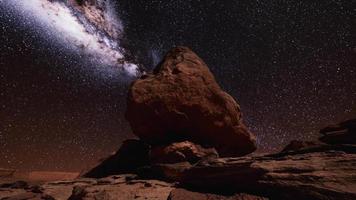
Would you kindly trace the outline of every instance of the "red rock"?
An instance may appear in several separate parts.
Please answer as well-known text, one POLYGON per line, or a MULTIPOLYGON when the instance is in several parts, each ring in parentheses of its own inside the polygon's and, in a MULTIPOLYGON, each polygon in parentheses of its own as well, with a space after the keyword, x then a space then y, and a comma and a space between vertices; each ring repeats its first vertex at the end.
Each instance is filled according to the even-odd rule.
POLYGON ((172 190, 168 198, 168 200, 217 200, 268 200, 268 198, 261 197, 242 193, 229 196, 226 196, 214 194, 204 193, 194 192, 179 188, 180 189, 176 189, 172 190))
POLYGON ((5 188, 20 189, 25 189, 29 187, 29 184, 25 181, 17 181, 10 183, 6 183, 0 184, 0 188, 5 188))
POLYGON ((27 192, 19 194, 16 195, 13 195, 9 197, 3 198, 5 200, 40 200, 40 196, 39 198, 38 195, 33 193, 27 192))
POLYGON ((126 116, 134 133, 143 140, 153 145, 162 144, 169 144, 173 142, 188 140, 201 145, 209 145, 215 147, 221 156, 241 156, 252 152, 256 149, 255 138, 242 122, 242 115, 239 106, 234 99, 220 88, 212 74, 205 63, 194 53, 190 49, 183 47, 178 47, 170 51, 161 63, 154 70, 152 74, 144 75, 133 83, 129 91, 128 102, 126 116))
POLYGON ((83 200, 87 194, 89 192, 87 192, 85 187, 80 186, 77 186, 73 187, 72 193, 70 197, 69 196, 68 200, 83 200))
POLYGON ((186 162, 194 163, 204 158, 216 158, 219 156, 214 148, 204 148, 191 142, 187 141, 184 142, 174 143, 167 146, 161 146, 152 148, 151 151, 150 158, 152 163, 171 163, 186 162))
POLYGON ((201 163, 183 171, 180 177, 181 185, 191 188, 203 189, 206 191, 237 191, 250 192, 273 199, 287 199, 291 200, 310 199, 320 200, 333 199, 356 199, 356 180, 354 174, 356 174, 356 146, 352 145, 339 146, 333 145, 326 145, 319 148, 311 148, 307 151, 279 153, 280 154, 251 157, 229 158, 222 158, 201 163))

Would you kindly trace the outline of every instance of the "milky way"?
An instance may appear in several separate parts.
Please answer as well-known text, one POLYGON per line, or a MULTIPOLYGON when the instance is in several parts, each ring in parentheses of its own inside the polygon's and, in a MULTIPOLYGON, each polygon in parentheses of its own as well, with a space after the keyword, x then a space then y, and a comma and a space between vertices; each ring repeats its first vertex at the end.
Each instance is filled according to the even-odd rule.
POLYGON ((83 53, 85 58, 98 64, 102 68, 108 68, 121 70, 130 76, 136 76, 139 72, 138 66, 125 60, 125 50, 121 47, 119 42, 123 29, 121 23, 113 9, 110 1, 98 1, 94 4, 87 3, 80 5, 73 1, 25 0, 5 0, 1 5, 18 12, 24 19, 34 21, 34 26, 48 32, 50 36, 44 35, 45 39, 52 41, 55 40, 56 43, 62 45, 74 51, 79 51, 83 53))

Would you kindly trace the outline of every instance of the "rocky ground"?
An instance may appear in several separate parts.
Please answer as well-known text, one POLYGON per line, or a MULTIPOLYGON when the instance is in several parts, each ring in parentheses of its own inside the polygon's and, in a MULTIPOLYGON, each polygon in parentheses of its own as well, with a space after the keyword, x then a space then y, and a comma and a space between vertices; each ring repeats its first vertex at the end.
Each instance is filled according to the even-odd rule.
POLYGON ((356 145, 323 145, 303 148, 297 151, 293 151, 261 156, 233 158, 215 158, 201 161, 193 165, 187 163, 163 164, 154 165, 144 174, 131 174, 117 175, 101 178, 79 178, 74 180, 49 182, 39 185, 32 185, 25 182, 14 182, 0 185, 0 200, 37 199, 79 200, 84 199, 168 199, 174 200, 195 199, 199 200, 228 199, 252 199, 340 199, 356 199, 356 145))
POLYGON ((113 176, 100 179, 79 178, 71 181, 62 181, 50 182, 40 185, 28 185, 24 182, 17 182, 2 186, 0 190, 0 199, 16 200, 25 199, 44 199, 49 200, 53 199, 60 200, 65 200, 69 199, 73 200, 86 199, 117 199, 121 200, 132 199, 167 199, 172 189, 173 189, 172 184, 155 180, 136 180, 136 175, 122 175, 118 176, 113 176))
MULTIPOLYGON (((63 200, 139 199, 200 200, 260 200, 264 199, 315 200, 356 200, 356 120, 349 120, 320 130, 322 135, 318 141, 293 141, 279 153, 266 155, 247 155, 256 149, 254 136, 243 123, 241 111, 237 102, 220 88, 208 68, 200 58, 188 48, 179 47, 171 50, 153 73, 145 75, 133 83, 130 89, 126 116, 134 133, 140 139, 126 140, 116 153, 110 156, 91 169, 85 172, 76 180, 48 182, 41 184, 33 184, 21 181, 13 182, 4 182, 0 184, 0 200, 54 199, 63 200)), ((11 176, 12 170, 0 170, 0 174, 11 176)))
POLYGON ((155 180, 141 180, 135 175, 128 175, 122 175, 112 176, 100 179, 83 178, 70 181, 59 181, 46 183, 40 186, 36 185, 29 186, 23 182, 17 182, 8 187, 3 186, 0 190, 0 199, 13 200, 40 200, 38 199, 50 200, 54 199, 59 200, 82 200, 80 199, 111 200, 146 199, 165 200, 169 199, 176 200, 197 199, 195 200, 208 199, 228 199, 245 200, 252 199, 261 200, 266 198, 259 197, 242 193, 229 196, 227 196, 210 193, 193 192, 182 188, 176 188, 176 184, 155 180))

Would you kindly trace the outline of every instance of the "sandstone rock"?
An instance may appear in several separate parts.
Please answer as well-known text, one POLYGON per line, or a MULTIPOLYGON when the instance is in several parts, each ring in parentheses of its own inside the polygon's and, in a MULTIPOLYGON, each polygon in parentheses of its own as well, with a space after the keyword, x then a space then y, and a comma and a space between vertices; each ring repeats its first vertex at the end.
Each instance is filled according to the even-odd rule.
POLYGON ((256 149, 255 138, 242 122, 240 107, 232 97, 221 89, 206 65, 198 56, 189 49, 184 47, 178 47, 170 51, 161 63, 157 66, 152 74, 144 75, 133 83, 129 91, 128 102, 126 116, 134 133, 143 140, 153 145, 162 144, 169 144, 173 142, 188 140, 201 145, 209 145, 215 147, 221 156, 241 156, 252 152, 256 149))
MULTIPOLYGON (((257 194, 263 196, 273 199, 288 199, 292 200, 309 199, 325 200, 328 199, 356 199, 356 146, 349 146, 343 148, 339 147, 334 150, 320 152, 321 149, 326 149, 326 145, 320 148, 312 148, 305 151, 279 154, 266 156, 218 159, 202 163, 184 171, 181 175, 181 184, 191 188, 202 189, 209 191, 240 191, 257 194)), ((328 148, 333 148, 333 146, 328 146, 328 148)))
POLYGON ((87 200, 110 199, 152 199, 165 200, 169 197, 171 199, 263 199, 279 199, 298 200, 302 199, 319 200, 329 200, 333 199, 350 200, 356 199, 356 145, 332 145, 322 144, 324 145, 310 147, 299 150, 268 155, 249 157, 208 159, 200 161, 193 165, 188 162, 169 164, 160 164, 148 166, 160 173, 160 177, 155 174, 154 178, 163 177, 167 180, 178 181, 179 184, 173 184, 162 181, 143 179, 134 175, 118 175, 100 179, 82 178, 74 180, 51 182, 41 185, 41 193, 33 193, 31 187, 22 189, 0 188, 0 199, 8 200, 31 199, 83 199, 87 200))
POLYGON ((29 187, 29 184, 25 181, 17 181, 10 183, 6 183, 0 184, 0 188, 5 188, 20 189, 24 189, 29 187))
POLYGON ((127 173, 135 173, 136 169, 144 166, 149 164, 149 146, 141 141, 137 140, 125 140, 122 145, 116 154, 113 155, 101 162, 95 167, 82 175, 86 177, 98 178, 105 177, 111 175, 127 173))
POLYGON ((138 170, 138 174, 140 178, 149 179, 155 179, 162 180, 170 182, 179 182, 182 177, 183 172, 189 169, 193 166, 188 162, 179 162, 181 163, 167 164, 155 164, 141 168, 138 170))
POLYGON ((143 200, 151 199, 158 200, 167 200, 169 194, 173 188, 173 185, 162 181, 152 180, 133 180, 127 181, 128 177, 132 177, 132 175, 121 175, 119 176, 113 176, 104 178, 108 180, 105 184, 97 184, 98 179, 85 178, 81 178, 73 180, 64 181, 48 182, 40 186, 43 188, 43 193, 35 193, 21 189, 10 189, 6 192, 0 189, 0 199, 3 200, 68 200, 66 199, 75 200, 128 200, 132 199, 143 200))
POLYGON ((40 200, 40 197, 37 195, 33 193, 26 192, 26 193, 17 194, 7 198, 3 198, 2 200, 40 200))
POLYGON ((282 152, 295 151, 296 151, 310 147, 316 146, 320 145, 320 142, 316 141, 304 141, 294 140, 290 142, 282 151, 282 152))
POLYGON ((187 190, 179 188, 180 189, 174 189, 170 194, 168 200, 216 200, 269 200, 266 198, 252 195, 241 193, 243 194, 238 194, 227 196, 205 193, 194 192, 187 190))
POLYGON ((186 162, 195 163, 200 160, 206 158, 216 158, 219 156, 214 148, 204 148, 191 142, 187 141, 184 142, 174 143, 170 145, 166 146, 153 147, 151 150, 150 158, 152 163, 171 163, 186 162))
POLYGON ((356 144, 356 119, 352 119, 344 122, 338 123, 340 124, 330 126, 320 130, 320 133, 324 135, 318 139, 321 141, 330 144, 356 144))
POLYGON ((43 188, 41 186, 37 185, 34 185, 29 187, 29 191, 31 191, 33 193, 37 193, 40 194, 38 193, 43 193, 43 188))
POLYGON ((69 196, 68 200, 80 200, 84 199, 85 195, 86 196, 88 192, 86 191, 85 187, 79 186, 75 186, 72 191, 72 193, 70 197, 69 196))

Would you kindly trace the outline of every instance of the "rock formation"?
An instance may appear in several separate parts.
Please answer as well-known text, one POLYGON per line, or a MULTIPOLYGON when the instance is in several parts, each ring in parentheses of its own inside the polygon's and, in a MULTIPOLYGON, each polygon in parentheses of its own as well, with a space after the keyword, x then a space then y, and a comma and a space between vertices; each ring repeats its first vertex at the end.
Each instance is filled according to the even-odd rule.
POLYGON ((200 160, 210 158, 218 158, 218 154, 214 148, 207 149, 188 141, 184 141, 186 142, 174 143, 173 144, 166 146, 162 146, 154 147, 151 151, 150 157, 151 161, 151 163, 171 163, 188 162, 192 164, 197 162, 200 160))
MULTIPOLYGON (((95 178, 103 178, 112 175, 130 173, 142 173, 142 171, 145 167, 160 164, 165 164, 169 163, 174 164, 176 163, 187 162, 189 167, 203 159, 207 159, 218 158, 218 154, 214 148, 205 148, 188 141, 175 143, 165 146, 159 146, 151 147, 142 141, 133 139, 131 140, 124 141, 119 150, 114 154, 99 162, 98 165, 89 170, 82 173, 82 177, 95 178)), ((156 178, 161 175, 156 174, 152 176, 156 178)), ((146 176, 151 176, 151 171, 148 175, 145 170, 146 176)))
MULTIPOLYGON (((0 200, 60 199, 79 200, 116 199, 197 200, 269 200, 287 199, 292 200, 356 200, 356 120, 350 120, 321 130, 322 136, 319 141, 292 141, 282 152, 275 154, 239 157, 255 150, 255 140, 253 136, 242 123, 240 108, 233 98, 221 90, 207 67, 199 57, 187 48, 179 47, 170 51, 160 65, 155 69, 153 74, 146 75, 133 83, 130 89, 126 116, 130 123, 134 132, 140 139, 126 140, 118 151, 87 172, 80 178, 70 181, 49 182, 41 185, 32 185, 22 181, 2 183, 0 178, 0 200), (220 154, 224 156, 236 156, 219 158, 220 154)), ((8 174, 8 171, 0 170, 0 174, 8 174)))
POLYGON ((268 200, 268 198, 261 197, 253 195, 245 194, 243 194, 243 193, 230 196, 226 196, 214 194, 206 193, 193 192, 188 190, 182 189, 175 189, 173 190, 172 190, 168 198, 168 200, 216 200, 268 200))
POLYGON ((100 179, 96 179, 80 178, 75 180, 50 182, 42 184, 40 189, 33 189, 40 187, 35 185, 27 188, 18 189, 6 188, 0 188, 0 199, 3 200, 75 200, 132 200, 130 199, 141 200, 153 199, 158 200, 166 200, 171 192, 174 188, 173 184, 155 180, 139 180, 133 175, 122 175, 120 176, 113 176, 100 179))
POLYGON ((242 114, 239 106, 231 96, 222 90, 216 82, 214 77, 204 62, 194 53, 190 49, 183 47, 177 47, 170 51, 159 65, 155 68, 153 73, 145 75, 133 83, 129 92, 126 117, 129 122, 134 133, 142 140, 152 145, 163 145, 187 140, 203 146, 211 147, 215 147, 218 152, 221 156, 241 156, 252 152, 256 149, 255 138, 242 122, 242 114))
POLYGON ((342 122, 336 125, 329 126, 321 130, 320 133, 324 135, 320 138, 320 141, 330 144, 356 144, 356 119, 351 119, 353 120, 348 120, 344 122, 342 122))
MULTIPOLYGON (((356 199, 356 171, 355 120, 351 120, 320 130, 323 135, 319 141, 293 141, 280 153, 274 154, 237 157, 252 152, 255 148, 255 139, 242 122, 240 108, 233 98, 220 89, 209 70, 201 59, 187 48, 179 47, 170 51, 162 62, 157 67, 152 74, 146 75, 133 83, 130 89, 126 116, 130 123, 133 131, 141 140, 136 141, 133 149, 146 149, 139 154, 135 154, 137 159, 144 158, 144 162, 130 166, 130 164, 124 165, 140 178, 145 179, 156 179, 179 184, 172 185, 168 200, 184 199, 288 199, 292 200, 309 199, 323 200, 330 199, 356 199), (223 156, 236 156, 228 158, 219 158, 220 153, 223 156)), ((117 153, 111 162, 105 161, 103 166, 97 166, 96 171, 108 171, 106 167, 113 167, 112 161, 116 163, 126 163, 128 154, 117 153)), ((137 163, 136 159, 131 163, 137 163)))
POLYGON ((298 150, 268 155, 231 158, 214 158, 203 160, 193 165, 187 162, 163 164, 153 164, 149 166, 157 172, 149 178, 139 175, 117 175, 99 179, 82 178, 70 181, 49 182, 39 186, 28 185, 22 182, 20 187, 17 182, 0 184, 0 200, 51 199, 89 200, 93 199, 150 199, 167 200, 194 199, 199 200, 212 199, 263 200, 268 199, 277 200, 281 199, 296 200, 304 199, 317 200, 351 200, 356 199, 356 146, 347 144, 332 145, 324 144, 319 146, 308 147, 298 150), (151 180, 153 179, 163 179, 166 181, 151 180))
POLYGON ((321 144, 320 142, 316 141, 304 141, 298 140, 294 140, 290 142, 282 151, 282 152, 295 151, 296 151, 310 147, 317 146, 321 144))
POLYGON ((240 191, 266 196, 272 199, 288 199, 292 200, 307 199, 356 199, 356 153, 356 146, 348 147, 343 148, 334 148, 334 150, 318 152, 317 149, 312 149, 308 152, 295 152, 292 154, 280 154, 258 157, 230 158, 213 160, 209 162, 202 163, 184 171, 181 175, 181 183, 185 186, 207 191, 240 191))

